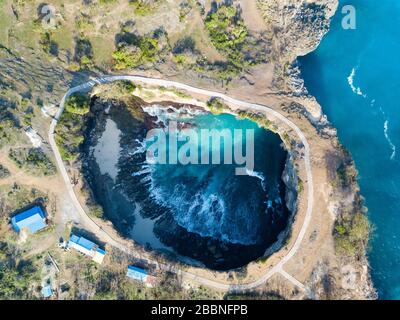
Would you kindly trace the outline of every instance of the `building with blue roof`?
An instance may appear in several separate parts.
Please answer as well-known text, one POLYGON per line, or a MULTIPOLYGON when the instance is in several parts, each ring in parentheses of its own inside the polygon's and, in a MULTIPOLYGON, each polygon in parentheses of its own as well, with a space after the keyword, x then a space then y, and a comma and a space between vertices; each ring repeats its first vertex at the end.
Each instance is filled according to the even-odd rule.
POLYGON ((106 251, 100 248, 99 247, 98 245, 91 241, 81 236, 78 236, 74 234, 71 234, 70 239, 67 246, 69 248, 73 248, 82 253, 91 257, 93 261, 97 262, 97 263, 101 264, 103 260, 106 253, 106 251))
POLYGON ((15 231, 19 232, 23 230, 27 230, 31 233, 34 233, 46 227, 47 226, 45 214, 40 206, 35 206, 27 210, 18 214, 11 219, 11 223, 15 231))
POLYGON ((152 287, 155 282, 155 277, 150 275, 149 275, 147 271, 141 268, 134 266, 128 266, 127 271, 127 277, 145 283, 147 287, 152 287))
POLYGON ((145 282, 146 278, 147 280, 148 274, 146 270, 133 266, 128 266, 127 275, 130 278, 144 282, 145 282))
POLYGON ((43 287, 41 291, 42 294, 44 298, 48 298, 52 296, 53 292, 51 287, 52 286, 48 285, 44 287, 43 287))

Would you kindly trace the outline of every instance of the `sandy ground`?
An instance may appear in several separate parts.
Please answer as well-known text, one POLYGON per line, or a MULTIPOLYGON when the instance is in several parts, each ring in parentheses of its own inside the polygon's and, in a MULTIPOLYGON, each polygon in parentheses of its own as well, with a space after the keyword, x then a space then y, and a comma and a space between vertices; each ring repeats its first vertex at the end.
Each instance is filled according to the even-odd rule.
POLYGON ((250 31, 257 32, 264 31, 265 29, 265 24, 260 12, 257 7, 257 4, 255 0, 254 1, 244 0, 239 0, 241 1, 237 1, 242 9, 242 16, 246 24, 250 31))

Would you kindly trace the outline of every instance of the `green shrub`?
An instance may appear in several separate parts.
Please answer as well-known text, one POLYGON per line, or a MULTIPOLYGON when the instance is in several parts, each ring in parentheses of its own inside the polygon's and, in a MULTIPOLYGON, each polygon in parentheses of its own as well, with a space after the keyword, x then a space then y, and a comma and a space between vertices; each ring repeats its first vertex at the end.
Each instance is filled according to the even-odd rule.
POLYGON ((335 247, 337 252, 342 255, 346 256, 355 257, 359 254, 363 252, 369 240, 371 229, 370 223, 365 215, 361 213, 357 213, 341 221, 336 223, 334 235, 335 237, 335 247))
POLYGON ((186 64, 186 55, 184 54, 176 54, 178 55, 174 55, 173 58, 174 62, 180 65, 182 65, 186 64))
POLYGON ((99 205, 90 205, 89 208, 89 214, 94 217, 99 218, 104 218, 104 212, 103 208, 99 205))
POLYGON ((74 94, 69 97, 68 98, 65 103, 65 109, 67 112, 79 115, 83 115, 87 114, 90 110, 90 98, 88 95, 80 94, 74 94))
POLYGON ((2 179, 6 178, 10 176, 10 172, 7 168, 0 164, 0 179, 2 179))
POLYGON ((112 4, 117 2, 117 0, 99 0, 99 3, 103 5, 107 5, 112 4))
POLYGON ((221 99, 214 97, 207 102, 207 105, 212 113, 217 115, 222 113, 227 110, 229 110, 229 108, 221 99))
POLYGON ((246 111, 239 111, 238 114, 239 117, 244 119, 248 119, 256 123, 261 127, 265 129, 270 130, 271 128, 271 121, 266 118, 263 115, 251 113, 246 111))
POLYGON ((85 116, 89 114, 90 110, 90 97, 87 95, 78 93, 70 96, 65 103, 65 109, 55 128, 55 140, 61 156, 63 160, 70 161, 74 161, 77 157, 79 153, 79 149, 84 140, 84 134, 83 129, 85 122, 85 116))
POLYGON ((4 300, 13 299, 30 299, 34 298, 34 288, 36 288, 40 280, 39 271, 32 259, 24 259, 18 251, 6 242, 0 242, 0 299, 4 300))
POLYGON ((3 119, 5 120, 0 119, 0 147, 1 149, 4 145, 8 145, 12 143, 12 142, 16 140, 16 136, 15 132, 16 128, 15 129, 15 124, 12 120, 8 119, 3 119))
POLYGON ((208 15, 205 21, 205 26, 213 44, 216 48, 227 56, 230 63, 237 67, 242 68, 244 61, 244 55, 241 51, 248 35, 248 31, 243 21, 240 17, 238 11, 235 7, 223 4, 215 12, 208 15))
MULTIPOLYGON (((82 37, 80 37, 76 39, 74 60, 75 64, 79 65, 78 71, 80 69, 87 69, 94 65, 93 58, 94 60, 94 55, 92 45, 89 39, 86 38, 81 36, 82 37)), ((72 65, 70 65, 71 70, 72 69, 72 65)), ((78 66, 74 66, 75 69, 78 66)))
POLYGON ((119 93, 123 95, 128 95, 132 93, 136 88, 136 86, 133 82, 125 80, 121 80, 123 81, 119 81, 116 83, 119 93))
POLYGON ((117 70, 121 70, 131 68, 135 68, 141 65, 155 61, 159 50, 159 44, 157 39, 147 36, 137 37, 137 42, 129 46, 125 44, 121 45, 113 54, 114 61, 115 65, 114 65, 117 70))
POLYGON ((135 10, 135 14, 139 16, 145 16, 151 14, 159 5, 163 0, 130 0, 129 3, 134 9, 135 10))
POLYGON ((24 148, 18 149, 10 149, 9 154, 9 158, 14 161, 19 168, 25 169, 29 172, 35 175, 46 175, 44 176, 52 175, 56 173, 56 167, 43 151, 42 149, 38 148, 32 148, 28 149, 24 148))

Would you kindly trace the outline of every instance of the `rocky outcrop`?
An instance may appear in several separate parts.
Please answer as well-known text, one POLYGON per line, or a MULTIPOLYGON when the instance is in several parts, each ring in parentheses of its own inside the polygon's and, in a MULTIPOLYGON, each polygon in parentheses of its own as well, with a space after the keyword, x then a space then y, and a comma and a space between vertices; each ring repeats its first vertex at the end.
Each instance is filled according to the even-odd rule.
POLYGON ((286 161, 285 168, 282 175, 282 180, 285 184, 286 188, 285 202, 287 207, 293 216, 297 210, 297 202, 299 185, 299 181, 295 166, 294 167, 294 162, 290 153, 289 153, 286 161))
POLYGON ((303 96, 308 94, 300 74, 300 70, 296 63, 297 57, 306 55, 316 49, 324 35, 328 32, 331 17, 333 16, 337 8, 338 4, 338 0, 257 0, 258 7, 262 13, 267 29, 269 40, 272 44, 271 54, 274 65, 274 70, 275 76, 273 82, 274 89, 287 95, 296 96, 303 96))
POLYGON ((282 180, 285 185, 285 203, 290 213, 287 226, 278 236, 276 242, 269 247, 266 251, 263 256, 267 257, 271 255, 281 249, 283 245, 290 235, 292 227, 293 220, 297 212, 299 185, 300 185, 298 176, 297 171, 294 164, 294 156, 289 149, 286 161, 284 170, 282 173, 282 180))
POLYGON ((262 13, 271 37, 273 38, 275 54, 280 56, 279 61, 285 60, 290 63, 299 56, 303 56, 314 50, 319 44, 322 38, 329 29, 330 19, 335 12, 338 5, 338 0, 311 0, 307 1, 301 0, 258 0, 258 6, 262 13))

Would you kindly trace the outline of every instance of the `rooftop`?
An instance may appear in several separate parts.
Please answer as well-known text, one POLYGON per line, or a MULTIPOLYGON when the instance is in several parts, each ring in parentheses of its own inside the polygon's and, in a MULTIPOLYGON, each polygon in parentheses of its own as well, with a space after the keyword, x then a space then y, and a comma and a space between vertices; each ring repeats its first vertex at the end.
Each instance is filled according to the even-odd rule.
POLYGON ((102 249, 95 243, 81 236, 78 236, 74 234, 71 234, 70 239, 68 243, 68 247, 73 248, 89 256, 91 256, 94 261, 99 263, 101 264, 106 253, 106 251, 102 249))
POLYGON ((146 271, 143 269, 133 266, 128 266, 127 275, 128 277, 136 280, 145 281, 148 275, 147 271, 146 271))
POLYGON ((27 210, 18 214, 11 219, 12 226, 18 233, 23 229, 29 230, 29 232, 34 233, 46 227, 47 225, 45 219, 45 214, 40 206, 35 206, 27 210))
POLYGON ((48 286, 43 287, 41 291, 42 294, 44 298, 48 298, 48 297, 52 296, 53 292, 52 294, 52 289, 50 285, 46 285, 48 286))

